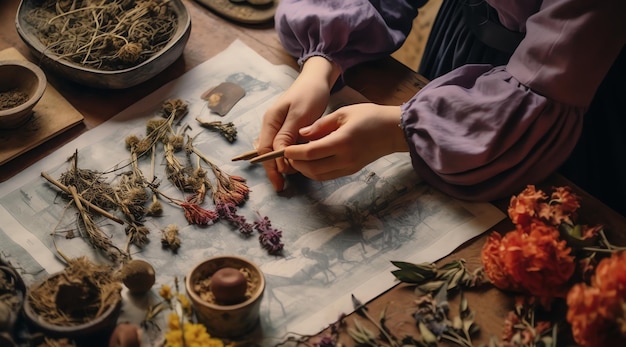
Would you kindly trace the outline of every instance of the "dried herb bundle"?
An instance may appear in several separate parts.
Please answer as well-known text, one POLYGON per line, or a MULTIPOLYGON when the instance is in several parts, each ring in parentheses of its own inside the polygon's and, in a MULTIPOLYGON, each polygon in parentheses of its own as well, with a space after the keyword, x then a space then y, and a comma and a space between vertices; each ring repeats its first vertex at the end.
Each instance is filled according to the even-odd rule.
POLYGON ((168 4, 168 0, 124 0, 104 1, 82 0, 46 0, 41 6, 33 9, 26 16, 26 20, 32 27, 37 38, 52 52, 67 60, 83 65, 103 70, 116 70, 128 68, 139 64, 161 50, 172 38, 177 26, 176 14, 168 4))

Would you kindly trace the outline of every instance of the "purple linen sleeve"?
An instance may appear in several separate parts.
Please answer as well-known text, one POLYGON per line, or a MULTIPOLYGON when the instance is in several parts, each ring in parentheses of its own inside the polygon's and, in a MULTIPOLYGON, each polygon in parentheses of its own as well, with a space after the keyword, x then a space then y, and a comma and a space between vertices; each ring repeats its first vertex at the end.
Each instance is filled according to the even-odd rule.
POLYGON ((298 63, 302 64, 310 56, 322 56, 338 64, 344 70, 361 62, 387 56, 401 46, 411 29, 413 20, 417 13, 417 8, 427 1, 389 0, 382 1, 354 0, 328 0, 324 1, 314 0, 281 0, 276 11, 275 26, 282 44, 291 55, 299 58, 298 63))
POLYGON ((526 24, 527 34, 506 67, 494 67, 487 65, 466 65, 434 80, 402 107, 402 124, 409 146, 414 168, 427 181, 450 195, 463 199, 485 201, 510 196, 528 184, 537 183, 556 170, 565 161, 577 142, 583 126, 583 116, 598 86, 626 42, 626 29, 623 18, 625 1, 617 0, 596 1, 590 0, 552 0, 543 2, 541 10, 529 18, 526 24))

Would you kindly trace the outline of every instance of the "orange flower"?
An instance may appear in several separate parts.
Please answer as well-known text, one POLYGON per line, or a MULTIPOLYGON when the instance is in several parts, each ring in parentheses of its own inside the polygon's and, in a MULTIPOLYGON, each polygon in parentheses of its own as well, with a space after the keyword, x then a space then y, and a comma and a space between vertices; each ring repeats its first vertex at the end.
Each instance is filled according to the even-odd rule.
POLYGON ((558 225, 564 222, 569 224, 573 224, 573 220, 575 220, 577 216, 577 211, 580 207, 580 197, 571 192, 571 187, 557 187, 551 196, 550 203, 550 215, 548 220, 554 225, 558 225))
POLYGON ((580 206, 580 197, 573 193, 570 187, 555 187, 553 192, 549 198, 542 190, 536 190, 535 185, 528 185, 525 190, 518 195, 511 198, 508 210, 509 216, 514 224, 527 225, 533 219, 541 219, 550 224, 557 226, 563 223, 572 224, 577 216, 576 212, 580 206))
POLYGON ((570 253, 565 241, 561 240, 557 229, 538 220, 531 220, 527 227, 517 225, 515 230, 508 233, 502 238, 496 233, 491 234, 481 253, 481 258, 485 273, 495 286, 505 290, 524 291, 541 298, 545 304, 552 298, 566 296, 566 284, 574 272, 575 268, 574 258, 570 253))
POLYGON ((583 283, 576 284, 567 295, 568 310, 567 315, 567 321, 571 324, 574 340, 579 344, 585 347, 598 347, 623 345, 626 338, 626 252, 613 253, 611 257, 603 259, 599 264, 589 286, 583 283))
POLYGON ((502 255, 506 270, 512 278, 531 294, 544 298, 565 297, 566 293, 565 285, 575 271, 574 257, 570 255, 570 250, 565 241, 560 239, 558 230, 554 226, 549 226, 538 220, 533 220, 528 228, 524 228, 518 225, 516 230, 505 235, 502 241, 502 255))
POLYGON ((485 273, 492 283, 497 287, 504 290, 520 291, 521 287, 511 277, 505 269, 502 252, 503 248, 501 246, 502 237, 499 233, 494 231, 489 236, 481 252, 481 259, 485 273))
POLYGON ((538 213, 542 210, 542 202, 547 199, 547 195, 541 190, 537 191, 534 185, 528 185, 525 190, 518 195, 511 198, 507 213, 514 224, 521 224, 525 225, 530 219, 538 217, 538 213))

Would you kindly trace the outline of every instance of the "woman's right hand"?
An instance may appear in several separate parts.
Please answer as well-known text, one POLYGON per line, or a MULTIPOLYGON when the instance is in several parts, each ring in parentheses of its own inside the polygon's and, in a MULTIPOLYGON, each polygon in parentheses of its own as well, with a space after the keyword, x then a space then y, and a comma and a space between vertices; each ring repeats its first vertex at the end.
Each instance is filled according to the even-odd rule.
MULTIPOLYGON (((265 112, 259 137, 258 150, 259 154, 281 149, 285 147, 299 142, 299 129, 309 125, 322 116, 328 104, 331 89, 341 72, 339 66, 321 56, 314 56, 306 60, 299 75, 287 91, 265 112)), ((284 158, 280 158, 263 163, 268 178, 277 192, 284 188, 284 179, 283 175, 295 172, 284 158)))

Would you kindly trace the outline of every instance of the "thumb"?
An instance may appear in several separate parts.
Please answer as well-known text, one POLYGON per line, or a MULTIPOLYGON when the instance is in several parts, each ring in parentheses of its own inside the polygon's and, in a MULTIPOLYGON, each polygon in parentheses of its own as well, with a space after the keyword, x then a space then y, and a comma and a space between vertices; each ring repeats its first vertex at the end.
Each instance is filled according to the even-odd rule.
POLYGON ((338 118, 332 114, 329 115, 322 117, 310 125, 299 129, 299 133, 301 137, 309 141, 317 140, 326 136, 339 128, 341 125, 338 120, 338 118))

